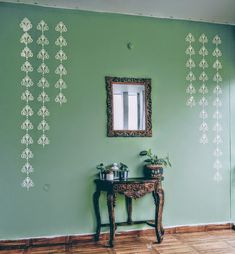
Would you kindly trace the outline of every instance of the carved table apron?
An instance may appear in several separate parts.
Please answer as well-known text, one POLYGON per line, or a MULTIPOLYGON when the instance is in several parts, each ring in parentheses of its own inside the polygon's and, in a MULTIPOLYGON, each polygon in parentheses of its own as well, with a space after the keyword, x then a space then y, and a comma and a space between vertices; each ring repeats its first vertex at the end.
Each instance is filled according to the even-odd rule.
POLYGON ((98 241, 99 239, 101 227, 110 226, 110 233, 109 246, 113 248, 113 241, 115 237, 115 231, 117 226, 122 225, 128 225, 146 223, 151 226, 155 227, 155 231, 158 244, 163 240, 164 230, 162 224, 162 214, 164 202, 164 192, 162 188, 162 184, 163 176, 160 174, 157 178, 153 179, 139 178, 130 178, 127 180, 115 180, 111 181, 96 179, 95 182, 96 186, 96 190, 93 196, 94 207, 97 223, 97 227, 95 236, 95 240, 98 241), (136 199, 142 197, 148 193, 152 193, 155 205, 155 221, 132 221, 132 198, 136 199), (114 206, 115 208, 116 195, 117 193, 125 195, 126 204, 128 217, 127 222, 123 222, 115 223, 114 206), (102 224, 101 219, 99 205, 99 199, 101 191, 107 192, 107 202, 109 218, 109 224, 102 224))

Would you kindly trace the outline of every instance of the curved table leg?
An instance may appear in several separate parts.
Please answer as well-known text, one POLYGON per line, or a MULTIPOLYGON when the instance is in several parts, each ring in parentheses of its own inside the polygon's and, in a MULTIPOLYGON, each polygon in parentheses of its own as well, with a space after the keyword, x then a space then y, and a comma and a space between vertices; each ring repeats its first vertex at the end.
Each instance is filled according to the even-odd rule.
MULTIPOLYGON (((113 199, 114 197, 113 204, 114 209, 116 206, 116 200, 117 194, 115 193, 113 193, 113 199)), ((117 229, 117 225, 115 222, 115 232, 117 229)))
POLYGON ((162 188, 158 188, 156 187, 153 193, 153 196, 155 204, 155 230, 157 241, 157 243, 161 243, 163 239, 164 231, 162 224, 162 215, 164 203, 164 192, 162 188))
POLYGON ((107 195, 107 202, 109 217, 110 228, 110 232, 109 247, 113 247, 113 241, 115 237, 115 224, 114 207, 114 202, 115 198, 113 193, 112 192, 108 192, 107 195))
POLYGON ((125 196, 126 206, 128 218, 127 217, 127 222, 128 224, 132 224, 132 199, 129 197, 125 196))
POLYGON ((97 224, 96 232, 95 237, 95 241, 99 241, 100 234, 101 224, 101 218, 100 214, 99 203, 100 192, 98 189, 93 195, 93 201, 95 213, 97 224))

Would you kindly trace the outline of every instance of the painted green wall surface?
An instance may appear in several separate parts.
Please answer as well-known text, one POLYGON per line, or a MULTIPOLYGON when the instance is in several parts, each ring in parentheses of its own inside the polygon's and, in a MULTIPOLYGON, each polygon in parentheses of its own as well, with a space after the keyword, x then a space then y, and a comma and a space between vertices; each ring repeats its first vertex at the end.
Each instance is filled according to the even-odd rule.
MULTIPOLYGON (((142 176, 142 160, 138 156, 139 151, 150 147, 161 156, 169 153, 173 166, 165 171, 164 187, 166 195, 164 214, 164 226, 223 222, 231 220, 230 179, 230 145, 233 141, 233 157, 235 144, 234 137, 230 140, 230 111, 229 98, 232 91, 231 102, 235 100, 235 86, 234 27, 195 22, 168 20, 120 15, 106 14, 7 4, 0 3, 0 57, 1 61, 0 76, 0 195, 0 239, 10 239, 43 236, 92 233, 96 227, 92 203, 92 195, 94 191, 95 166, 100 162, 109 163, 122 161, 130 166, 130 176, 142 176), (36 185, 28 192, 20 186, 24 176, 20 172, 23 162, 20 156, 23 147, 20 143, 23 132, 20 128, 23 118, 20 113, 24 103, 19 99, 23 90, 20 84, 23 74, 20 70, 23 59, 19 56, 23 46, 19 41, 22 31, 18 26, 23 17, 28 17, 32 22, 34 27, 42 18, 48 23, 50 30, 47 34, 50 44, 48 51, 50 55, 48 62, 51 72, 48 76, 51 86, 49 90, 50 97, 54 98, 57 92, 54 86, 57 77, 53 72, 57 63, 54 57, 57 48, 53 45, 57 35, 53 27, 61 20, 67 25, 68 31, 65 36, 69 45, 65 50, 69 59, 65 62, 68 72, 66 79, 69 88, 65 91, 68 101, 62 108, 52 101, 48 105, 51 115, 48 119, 51 128, 48 134, 51 142, 49 146, 43 148, 36 144, 32 146, 35 156, 32 161, 35 171, 32 177, 36 185), (222 171, 223 181, 216 183, 213 179, 214 171, 212 167, 214 159, 212 155, 214 146, 212 142, 204 146, 199 144, 199 106, 191 109, 185 106, 186 96, 186 47, 185 36, 190 32, 197 38, 204 32, 210 40, 217 34, 221 36, 223 42, 221 46, 222 51, 223 101, 223 167, 222 171), (104 76, 112 76, 146 78, 152 78, 153 138, 106 138, 106 94, 104 76), (132 42, 134 47, 131 51, 126 46, 128 42, 132 42)), ((154 208, 151 195, 134 202, 133 219, 152 219, 154 215, 154 208)), ((213 110, 212 103, 213 72, 209 71, 209 127, 213 124, 212 114, 213 110)), ((124 200, 121 196, 117 203, 116 214, 117 222, 126 219, 124 200)), ((101 196, 102 220, 107 221, 107 213, 105 197, 101 196)), ((34 40, 38 37, 39 32, 34 28, 31 33, 34 40)), ((35 69, 39 62, 35 56, 31 63, 35 69)), ((39 94, 40 89, 35 85, 33 92, 35 97, 39 94)), ((31 48, 35 55, 39 47, 34 43, 31 48)), ((31 132, 35 140, 40 134, 35 130, 31 132)), ((32 79, 37 82, 39 75, 35 72, 32 79)), ((39 120, 36 115, 32 120, 35 126, 39 120)), ((235 121, 231 116, 232 128, 235 129, 235 121)), ((40 104, 35 103, 33 107, 36 112, 40 104)), ((211 42, 208 47, 210 54, 213 48, 211 42)), ((197 41, 194 48, 198 50, 200 45, 197 41)), ((197 66, 195 72, 198 77, 200 71, 197 66)), ((211 130, 208 137, 212 140, 213 134, 211 130)), ((233 172, 235 167, 234 158, 232 162, 233 172)), ((212 56, 207 59, 212 64, 212 56)), ((235 218, 235 208, 231 216, 235 218)), ((197 54, 195 61, 200 61, 197 54)), ((235 111, 234 102, 231 109, 235 111)))
POLYGON ((232 55, 231 53, 230 76, 230 124, 231 142, 230 140, 231 146, 231 159, 230 157, 231 165, 231 219, 234 224, 235 222, 235 116, 235 66, 235 29, 234 27, 232 36, 231 37, 232 55))

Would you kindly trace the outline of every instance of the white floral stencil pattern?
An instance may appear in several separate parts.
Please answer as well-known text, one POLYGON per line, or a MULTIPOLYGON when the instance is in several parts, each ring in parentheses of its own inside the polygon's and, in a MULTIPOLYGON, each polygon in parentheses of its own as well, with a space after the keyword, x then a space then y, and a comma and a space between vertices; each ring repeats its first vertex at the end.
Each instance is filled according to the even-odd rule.
POLYGON ((187 89, 186 87, 186 92, 189 96, 186 101, 186 105, 190 107, 192 107, 196 105, 194 95, 196 92, 196 90, 193 83, 196 79, 196 78, 192 70, 196 66, 194 61, 192 58, 193 55, 195 55, 195 51, 193 47, 192 48, 192 43, 195 42, 194 36, 190 33, 186 36, 186 38, 185 39, 188 44, 188 47, 187 47, 185 52, 188 57, 189 57, 187 61, 186 62, 186 68, 190 69, 189 70, 188 74, 186 75, 186 79, 188 82, 187 89))
POLYGON ((59 103, 61 105, 67 102, 67 100, 64 94, 63 95, 63 90, 67 88, 67 86, 64 80, 63 76, 67 75, 67 71, 62 62, 67 60, 67 56, 65 52, 63 51, 63 47, 67 46, 67 44, 66 40, 63 36, 63 33, 67 32, 67 29, 63 22, 60 22, 56 25, 55 30, 55 31, 60 33, 59 37, 56 39, 55 44, 57 46, 60 48, 58 52, 56 53, 55 58, 55 59, 59 61, 60 63, 56 69, 55 72, 59 77, 59 80, 56 82, 55 87, 55 88, 59 89, 59 92, 55 99, 55 102, 59 103))
POLYGON ((222 56, 222 53, 219 45, 223 42, 218 34, 211 40, 211 44, 214 45, 214 49, 212 51, 212 58, 209 58, 210 55, 206 46, 209 41, 207 37, 204 33, 201 34, 198 41, 200 46, 198 51, 198 55, 202 57, 198 62, 198 66, 201 71, 199 72, 198 77, 199 88, 197 90, 194 85, 197 78, 193 70, 196 66, 195 62, 192 58, 195 54, 195 50, 192 45, 195 41, 194 37, 190 32, 185 39, 188 44, 185 52, 189 57, 186 62, 186 66, 189 70, 186 76, 186 79, 189 83, 186 89, 186 93, 189 94, 186 104, 187 106, 192 107, 196 105, 194 96, 197 92, 200 96, 198 103, 200 110, 199 116, 201 120, 201 122, 199 126, 199 130, 201 134, 199 141, 202 144, 206 144, 209 142, 208 137, 208 133, 209 129, 213 133, 213 137, 211 141, 215 147, 213 153, 213 155, 215 158, 213 165, 213 169, 215 170, 214 179, 215 181, 220 182, 222 179, 221 170, 223 167, 221 160, 221 156, 223 155, 222 149, 223 139, 222 134, 223 130, 222 123, 222 113, 221 108, 223 103, 221 99, 221 94, 223 93, 221 83, 223 80, 221 73, 221 69, 223 68, 221 60, 222 56), (208 113, 206 109, 209 104, 207 97, 209 92, 208 83, 209 77, 207 69, 210 68, 210 70, 214 70, 214 73, 210 79, 215 84, 212 90, 214 97, 211 104, 214 109, 211 117, 215 123, 209 128, 207 121, 208 117, 208 113), (213 59, 212 64, 208 61, 213 59))
POLYGON ((25 45, 21 52, 20 56, 26 60, 21 66, 21 70, 25 75, 20 84, 27 89, 22 93, 21 98, 26 104, 21 111, 21 115, 25 117, 25 121, 21 124, 21 129, 25 131, 25 135, 21 138, 21 142, 25 147, 21 154, 21 158, 26 161, 21 170, 22 173, 26 174, 26 178, 23 181, 21 185, 28 190, 35 185, 29 175, 33 172, 33 168, 29 161, 33 158, 33 153, 29 147, 29 146, 33 144, 33 139, 29 133, 29 131, 33 129, 33 125, 29 119, 34 113, 32 109, 29 104, 34 98, 29 88, 33 86, 33 80, 29 77, 29 73, 33 72, 33 68, 28 59, 34 57, 31 49, 27 46, 33 42, 33 40, 29 33, 28 33, 32 27, 32 25, 29 19, 25 17, 20 23, 20 27, 23 31, 23 34, 20 39, 20 43, 25 45))
POLYGON ((41 62, 41 63, 36 71, 42 75, 37 85, 41 88, 41 93, 38 95, 37 100, 42 103, 42 105, 38 111, 38 115, 42 118, 41 122, 38 124, 37 129, 42 132, 42 133, 37 142, 40 145, 44 146, 49 144, 50 143, 49 139, 45 133, 45 132, 49 130, 49 125, 46 121, 45 118, 49 116, 49 112, 45 105, 48 101, 49 103, 50 99, 48 95, 44 89, 49 87, 49 83, 46 78, 45 75, 49 73, 49 69, 45 62, 45 60, 49 60, 49 55, 45 48, 45 46, 49 44, 49 40, 47 38, 44 33, 49 30, 49 28, 47 24, 44 20, 42 20, 38 23, 37 28, 37 30, 41 31, 41 34, 37 41, 37 44, 41 46, 41 50, 38 52, 37 57, 41 62))
POLYGON ((199 131, 201 132, 200 143, 203 144, 207 144, 208 142, 208 138, 207 133, 209 129, 207 124, 206 121, 207 115, 205 107, 208 106, 208 102, 206 96, 208 92, 208 87, 207 89, 206 81, 208 81, 208 77, 205 71, 209 66, 207 62, 205 57, 208 55, 208 51, 205 46, 205 42, 206 44, 208 42, 208 38, 205 34, 201 34, 199 38, 199 42, 201 43, 201 47, 199 51, 199 55, 203 57, 199 63, 199 68, 203 69, 199 77, 199 81, 201 81, 201 85, 198 91, 201 96, 202 96, 199 100, 199 104, 201 107, 200 117, 202 120, 202 122, 199 127, 199 131))
POLYGON ((21 22, 20 24, 20 28, 22 28, 23 32, 25 32, 29 31, 32 27, 32 25, 29 19, 25 17, 21 22))
POLYGON ((214 83, 215 81, 215 86, 213 90, 214 96, 215 94, 215 98, 213 101, 213 105, 215 109, 214 113, 213 114, 213 119, 215 119, 215 123, 213 127, 214 135, 213 142, 215 145, 215 149, 213 153, 215 160, 213 165, 214 171, 215 169, 214 180, 218 182, 222 181, 222 176, 220 171, 222 167, 222 162, 221 164, 220 158, 222 155, 221 145, 223 142, 223 140, 221 136, 222 128, 220 121, 222 118, 222 114, 220 111, 220 107, 222 106, 222 102, 220 98, 220 96, 222 93, 222 88, 220 84, 222 81, 222 77, 220 73, 219 72, 222 68, 222 64, 220 60, 220 59, 222 55, 221 51, 218 46, 222 43, 220 38, 217 34, 213 39, 212 42, 215 46, 215 48, 212 54, 215 59, 214 63, 213 64, 213 68, 215 72, 213 79, 214 83))

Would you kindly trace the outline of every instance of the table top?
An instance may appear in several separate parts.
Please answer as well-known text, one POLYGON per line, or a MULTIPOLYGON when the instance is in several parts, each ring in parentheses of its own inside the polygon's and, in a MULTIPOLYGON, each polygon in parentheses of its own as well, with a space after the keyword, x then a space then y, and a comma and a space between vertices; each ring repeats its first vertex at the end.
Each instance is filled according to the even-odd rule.
POLYGON ((160 173, 158 178, 150 178, 152 179, 143 177, 132 178, 129 178, 125 180, 113 179, 115 180, 107 180, 95 179, 95 183, 102 184, 102 183, 109 184, 107 183, 112 184, 116 184, 121 183, 119 184, 128 183, 141 183, 154 182, 159 181, 159 179, 160 177, 162 181, 164 179, 162 175, 160 173))

